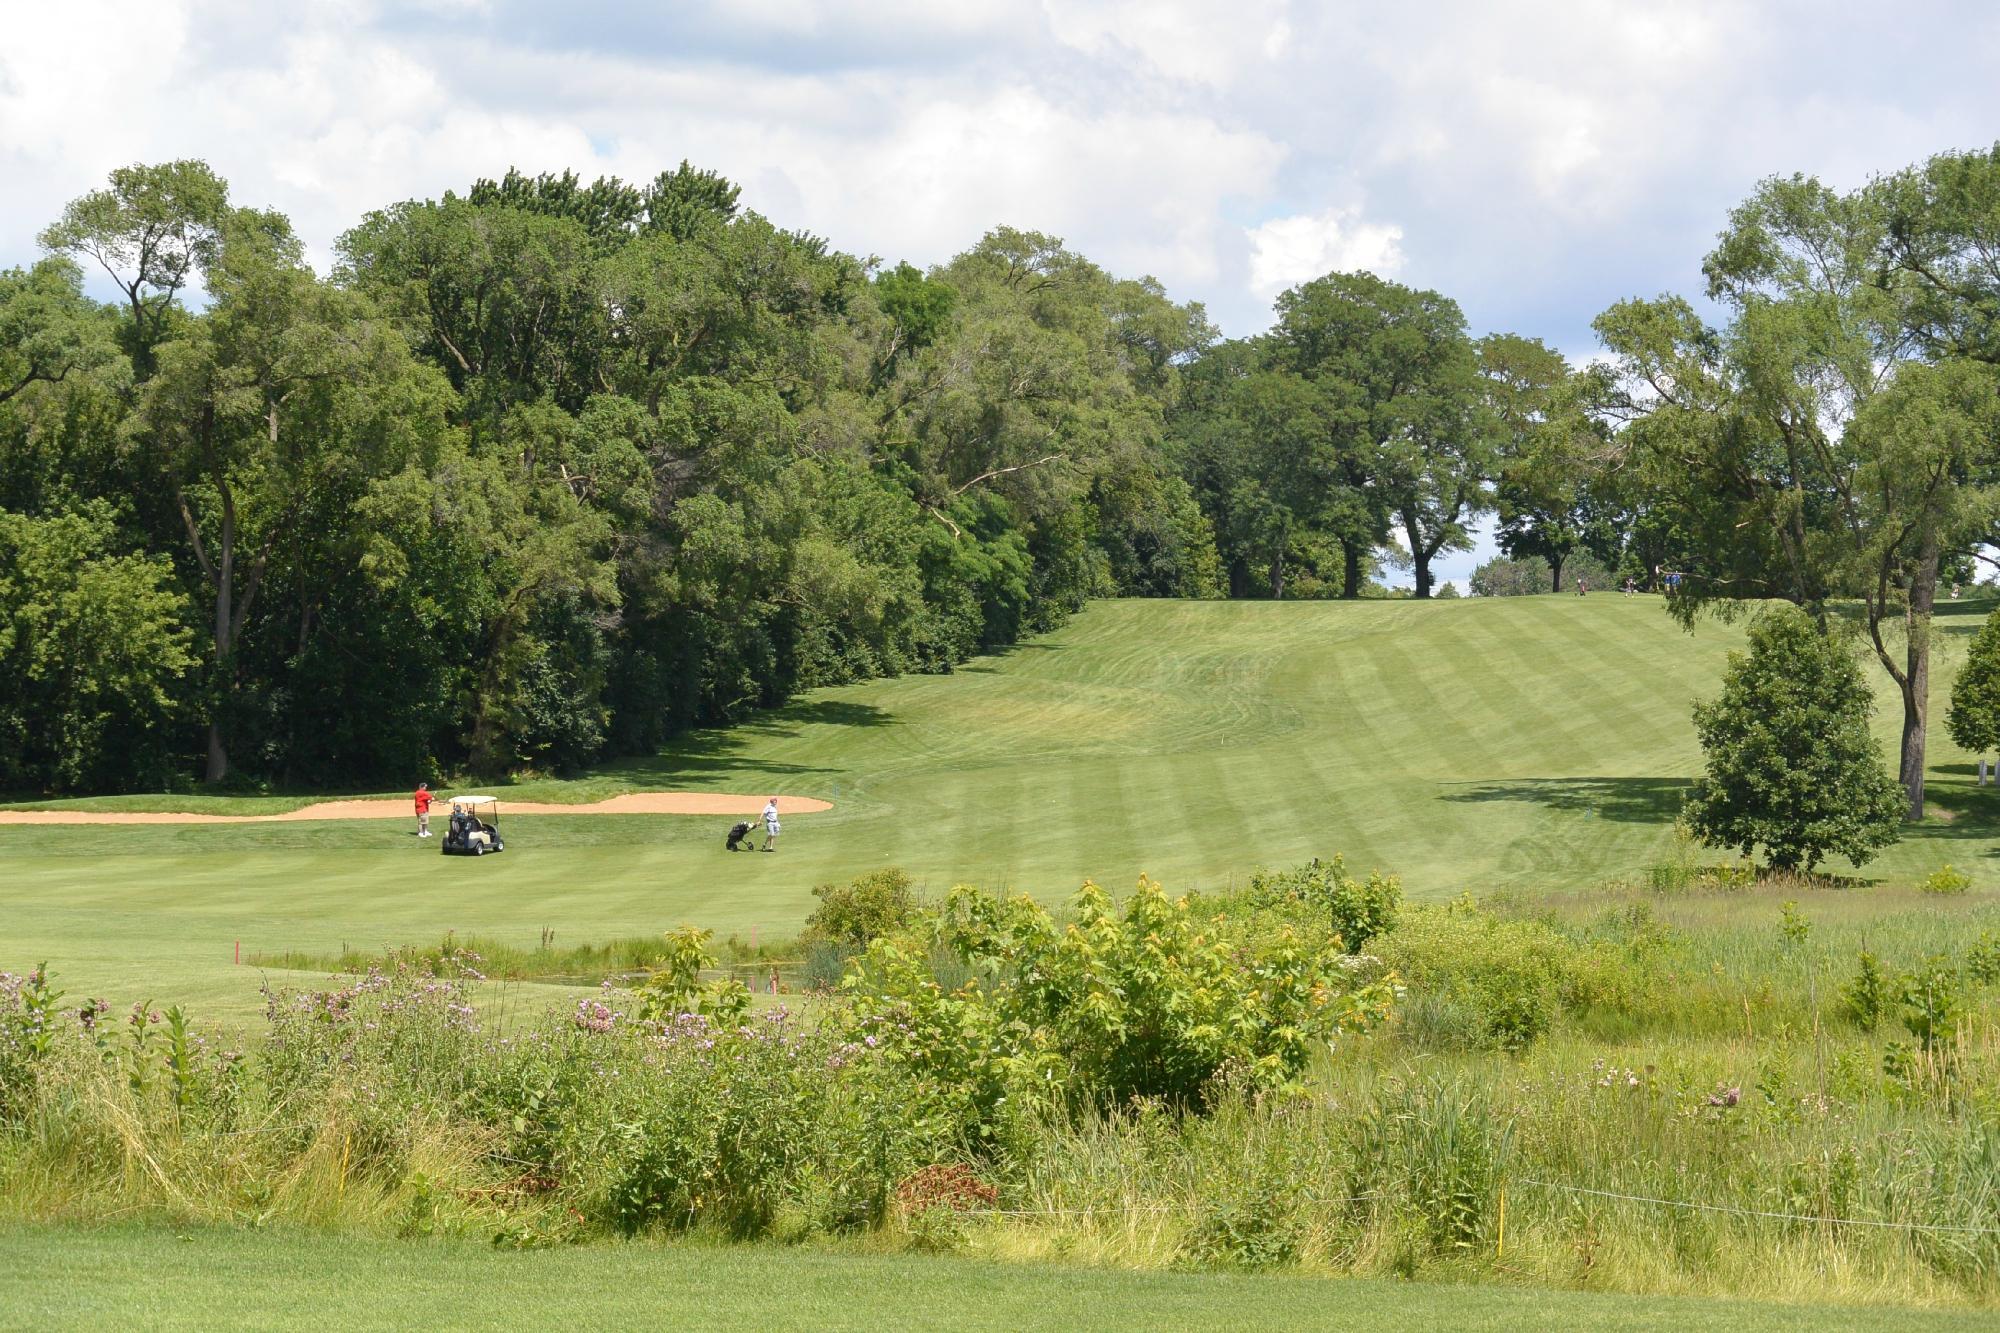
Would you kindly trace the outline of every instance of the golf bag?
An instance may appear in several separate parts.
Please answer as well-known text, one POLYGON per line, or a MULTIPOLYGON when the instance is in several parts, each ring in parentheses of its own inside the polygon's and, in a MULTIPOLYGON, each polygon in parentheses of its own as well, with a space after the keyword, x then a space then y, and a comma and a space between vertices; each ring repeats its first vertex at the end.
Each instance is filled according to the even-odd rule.
POLYGON ((726 850, 733 851, 742 850, 742 842, 751 832, 753 825, 747 821, 741 821, 732 826, 728 833, 726 844, 726 850))

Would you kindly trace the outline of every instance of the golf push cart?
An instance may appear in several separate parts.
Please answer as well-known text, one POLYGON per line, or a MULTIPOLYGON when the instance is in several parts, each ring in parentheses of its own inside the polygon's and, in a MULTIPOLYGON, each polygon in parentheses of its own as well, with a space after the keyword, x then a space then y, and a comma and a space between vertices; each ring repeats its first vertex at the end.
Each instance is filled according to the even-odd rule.
POLYGON ((480 855, 504 850, 504 843, 498 829, 498 805, 496 797, 480 795, 454 797, 450 802, 450 814, 441 847, 442 855, 480 855))

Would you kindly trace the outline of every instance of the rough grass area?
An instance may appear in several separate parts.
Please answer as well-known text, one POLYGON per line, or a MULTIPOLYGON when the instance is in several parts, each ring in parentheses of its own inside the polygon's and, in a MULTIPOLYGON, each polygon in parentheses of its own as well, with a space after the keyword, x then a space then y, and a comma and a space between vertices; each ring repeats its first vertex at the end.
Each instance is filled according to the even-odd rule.
MULTIPOLYGON (((724 853, 725 818, 621 816, 520 818, 508 827, 508 853, 474 862, 443 858, 398 822, 111 828, 0 828, 0 912, 12 960, 50 960, 73 988, 123 1001, 169 996, 248 1017, 257 1009, 258 976, 234 957, 295 951, 319 957, 438 940, 450 929, 531 950, 546 928, 568 943, 650 935, 685 920, 746 939, 793 935, 812 905, 811 885, 897 864, 934 892, 961 880, 1062 898, 1087 876, 1122 889, 1145 871, 1180 889, 1225 886, 1257 864, 1286 865, 1338 849, 1356 869, 1393 868, 1416 899, 1501 891, 1569 893, 1640 874, 1672 853, 1671 821, 1697 760, 1689 703, 1713 692, 1737 628, 1709 624, 1685 635, 1650 597, 1598 596, 1353 604, 1113 602, 1094 605, 1064 631, 945 676, 909 677, 819 692, 789 708, 571 782, 539 781, 514 789, 522 798, 588 800, 636 788, 799 793, 833 800, 833 811, 790 818, 775 855, 724 853)), ((2000 788, 1973 789, 1970 763, 1936 725, 1931 747, 1934 817, 1864 874, 1912 883, 1948 860, 1973 875, 1973 897, 1989 892, 2000 835, 2000 788)), ((1986 604, 1944 607, 1933 711, 1940 715, 1965 642, 1986 604)), ((202 809, 273 810, 302 803, 287 797, 201 800, 202 809)), ((104 806, 187 805, 186 799, 118 799, 104 806)))
POLYGON ((954 1329, 1195 1327, 1221 1329, 1507 1329, 1564 1325, 1596 1329, 1802 1329, 1836 1322, 1845 1329, 1952 1330, 1990 1326, 1985 1317, 1856 1307, 1812 1311, 1750 1303, 1357 1280, 1133 1273, 797 1248, 631 1244, 521 1253, 468 1243, 400 1243, 282 1231, 8 1228, 0 1228, 0 1328, 99 1328, 207 1329, 323 1325, 334 1313, 341 1327, 497 1328, 555 1324, 589 1327, 687 1325, 713 1329, 954 1329))

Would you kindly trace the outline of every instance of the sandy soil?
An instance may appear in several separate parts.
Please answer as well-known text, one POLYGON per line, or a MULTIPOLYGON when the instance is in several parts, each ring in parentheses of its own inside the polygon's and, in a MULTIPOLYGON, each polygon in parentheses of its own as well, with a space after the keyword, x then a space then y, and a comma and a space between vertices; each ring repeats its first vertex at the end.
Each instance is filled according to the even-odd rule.
MULTIPOLYGON (((371 819, 415 819, 410 797, 381 800, 346 800, 322 802, 289 812, 269 815, 234 815, 75 811, 0 811, 0 825, 221 824, 371 819)), ((588 804, 509 801, 502 790, 499 794, 501 816, 552 814, 571 815, 758 815, 764 807, 766 797, 711 793, 631 793, 588 804)), ((831 809, 830 802, 804 797, 778 796, 779 812, 784 815, 811 813, 831 809)), ((449 795, 441 795, 432 811, 440 826, 449 812, 449 795)))

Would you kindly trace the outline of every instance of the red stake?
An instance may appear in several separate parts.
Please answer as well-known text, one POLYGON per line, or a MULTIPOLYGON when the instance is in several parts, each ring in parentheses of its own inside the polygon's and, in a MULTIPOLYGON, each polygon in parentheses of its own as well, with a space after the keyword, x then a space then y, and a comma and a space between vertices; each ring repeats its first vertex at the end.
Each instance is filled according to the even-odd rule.
POLYGON ((235 964, 240 966, 240 940, 235 942, 235 964))

